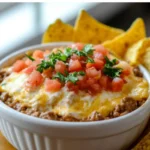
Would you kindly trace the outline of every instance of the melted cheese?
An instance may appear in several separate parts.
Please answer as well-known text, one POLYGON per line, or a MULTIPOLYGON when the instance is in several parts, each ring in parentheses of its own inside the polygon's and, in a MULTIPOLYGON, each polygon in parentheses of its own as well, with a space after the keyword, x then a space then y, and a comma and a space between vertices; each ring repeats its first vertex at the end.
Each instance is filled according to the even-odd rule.
POLYGON ((25 89, 24 85, 29 76, 23 73, 11 73, 8 77, 7 76, 1 84, 0 88, 2 91, 6 91, 12 96, 14 100, 16 100, 20 101, 20 103, 26 104, 34 108, 38 108, 42 110, 50 110, 57 114, 62 115, 71 115, 77 118, 83 118, 88 116, 95 110, 99 112, 104 116, 107 116, 109 112, 113 110, 116 105, 119 104, 122 98, 128 96, 132 96, 136 100, 140 100, 143 98, 147 98, 148 96, 148 84, 145 79, 136 77, 132 75, 126 79, 128 81, 127 82, 124 86, 122 91, 120 92, 115 92, 103 91, 99 94, 92 96, 87 93, 80 91, 77 96, 74 92, 68 91, 66 87, 63 87, 60 91, 56 92, 46 92, 43 85, 34 91, 30 92, 25 90, 25 89))

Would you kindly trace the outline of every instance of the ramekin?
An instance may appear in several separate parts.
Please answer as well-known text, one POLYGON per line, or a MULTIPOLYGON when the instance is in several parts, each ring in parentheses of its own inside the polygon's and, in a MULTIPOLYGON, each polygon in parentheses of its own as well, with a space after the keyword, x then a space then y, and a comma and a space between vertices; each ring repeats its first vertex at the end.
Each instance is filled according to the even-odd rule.
MULTIPOLYGON (((137 138, 141 134, 147 123, 149 118, 150 112, 150 97, 141 107, 140 107, 134 111, 126 115, 116 118, 108 120, 89 122, 68 122, 48 120, 38 118, 26 115, 22 113, 16 111, 12 109, 6 105, 2 102, 0 102, 0 129, 3 134, 6 138, 13 146, 19 150, 126 150, 137 138)), ((58 42, 60 43, 53 43, 49 44, 32 46, 27 48, 23 49, 11 54, 0 61, 0 68, 11 64, 16 59, 24 55, 24 51, 39 49, 50 49, 56 47, 69 45, 71 43, 58 42)), ((144 67, 140 66, 141 71, 143 72, 144 76, 150 84, 150 77, 148 71, 144 67)))

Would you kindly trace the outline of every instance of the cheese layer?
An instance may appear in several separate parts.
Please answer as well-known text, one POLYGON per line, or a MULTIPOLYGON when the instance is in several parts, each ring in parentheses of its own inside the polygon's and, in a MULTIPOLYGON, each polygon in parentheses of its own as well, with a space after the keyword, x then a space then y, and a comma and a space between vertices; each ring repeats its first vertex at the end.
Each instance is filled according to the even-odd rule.
POLYGON ((81 91, 77 94, 71 91, 68 91, 67 87, 63 87, 60 91, 56 92, 46 92, 44 88, 44 84, 37 89, 33 91, 27 91, 24 86, 27 79, 28 79, 28 75, 24 73, 17 73, 13 72, 7 77, 6 77, 0 85, 0 90, 8 92, 9 94, 13 99, 14 100, 18 100, 20 103, 25 104, 32 107, 33 108, 37 108, 41 110, 42 111, 51 111, 57 114, 62 115, 70 115, 74 117, 79 119, 87 117, 94 111, 96 111, 100 112, 103 116, 107 116, 114 108, 114 107, 120 103, 122 98, 129 96, 133 97, 135 100, 139 101, 143 99, 148 97, 148 85, 147 81, 143 78, 136 77, 132 75, 131 75, 127 78, 127 82, 124 86, 122 91, 120 92, 116 92, 104 91, 104 90, 98 94, 94 96, 92 96, 89 94, 82 91, 81 91))

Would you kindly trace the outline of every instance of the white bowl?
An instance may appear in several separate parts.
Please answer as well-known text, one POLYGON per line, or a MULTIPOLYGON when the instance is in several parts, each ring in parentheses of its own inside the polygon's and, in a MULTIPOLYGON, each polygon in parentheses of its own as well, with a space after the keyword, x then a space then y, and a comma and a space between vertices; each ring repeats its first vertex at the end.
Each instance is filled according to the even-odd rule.
MULTIPOLYGON (((127 149, 135 140, 141 133, 146 125, 148 121, 150 113, 150 97, 141 107, 130 113, 124 116, 119 117, 114 119, 100 121, 90 122, 66 122, 60 121, 46 120, 26 115, 22 113, 16 111, 10 108, 2 102, 0 102, 0 129, 3 134, 11 144, 19 150, 120 150, 127 149)), ((50 44, 42 45, 38 45, 26 48, 11 54, 2 60, 0 62, 0 67, 6 66, 10 64, 17 58, 24 55, 24 52, 28 50, 43 49, 47 49, 61 46, 65 46, 71 43, 52 43, 50 44)), ((150 78, 149 74, 145 68, 141 66, 140 68, 150 85, 150 78)))

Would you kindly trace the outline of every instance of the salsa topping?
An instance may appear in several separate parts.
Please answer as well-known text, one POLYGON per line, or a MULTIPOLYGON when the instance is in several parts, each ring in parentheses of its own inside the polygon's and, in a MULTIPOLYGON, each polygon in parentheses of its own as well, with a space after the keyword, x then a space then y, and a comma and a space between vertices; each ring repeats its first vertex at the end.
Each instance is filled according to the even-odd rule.
POLYGON ((122 72, 123 69, 122 68, 114 67, 113 66, 117 64, 117 59, 109 60, 107 56, 105 58, 106 61, 103 71, 104 74, 112 78, 119 77, 122 72))
POLYGON ((85 72, 81 71, 77 72, 69 73, 67 71, 66 75, 67 73, 67 76, 65 76, 59 72, 55 74, 57 75, 54 75, 53 79, 58 79, 62 82, 64 82, 64 83, 69 81, 75 84, 78 80, 78 76, 84 76, 85 74, 85 72))
POLYGON ((59 48, 54 51, 50 52, 49 50, 44 51, 38 50, 33 52, 32 56, 26 54, 26 60, 18 60, 14 63, 13 68, 13 72, 19 72, 21 71, 29 75, 27 82, 26 80, 26 85, 27 89, 31 89, 33 90, 43 84, 47 92, 55 91, 59 91, 64 85, 70 90, 76 92, 80 90, 93 94, 99 93, 103 90, 118 92, 122 90, 123 86, 126 82, 124 77, 127 76, 132 72, 128 63, 117 59, 109 53, 107 49, 105 49, 102 45, 98 45, 94 46, 90 44, 85 45, 78 43, 70 46, 66 48, 59 48))
POLYGON ((31 56, 27 54, 26 53, 26 57, 30 59, 31 61, 35 61, 35 59, 31 56))

